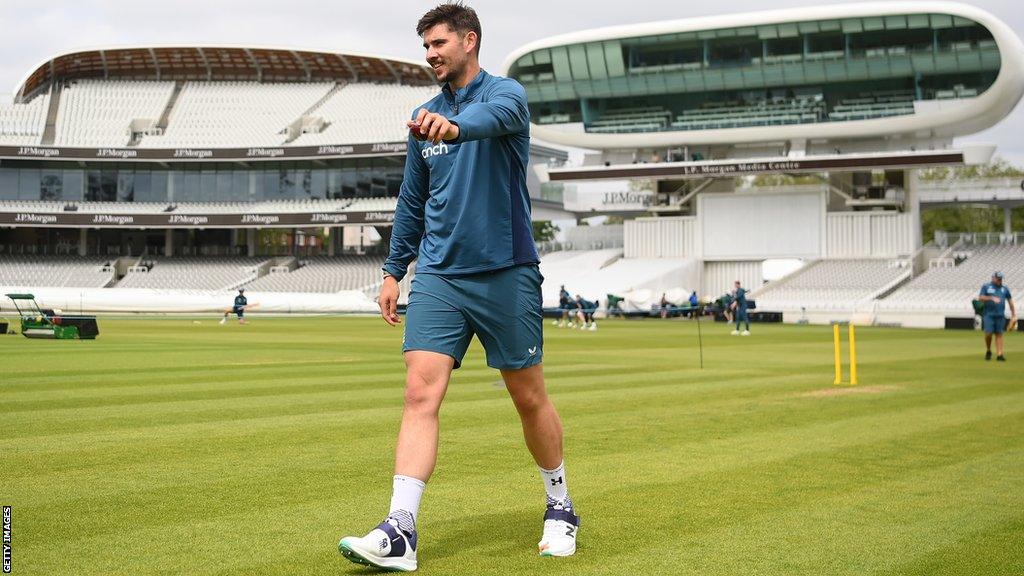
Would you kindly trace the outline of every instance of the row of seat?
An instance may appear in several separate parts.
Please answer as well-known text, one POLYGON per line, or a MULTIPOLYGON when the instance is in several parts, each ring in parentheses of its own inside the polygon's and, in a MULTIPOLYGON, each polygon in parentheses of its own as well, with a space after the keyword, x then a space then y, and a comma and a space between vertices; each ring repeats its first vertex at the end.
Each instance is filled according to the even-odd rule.
POLYGON ((800 309, 827 310, 850 309, 856 304, 875 295, 881 290, 910 275, 911 270, 907 261, 880 259, 836 259, 815 261, 789 277, 758 290, 755 295, 759 308, 767 310, 796 310, 800 309))
POLYGON ((232 288, 257 277, 259 267, 267 262, 267 258, 215 257, 179 257, 175 258, 157 258, 143 262, 141 266, 129 270, 125 277, 117 284, 117 288, 135 288, 220 290, 232 288))
POLYGON ((23 104, 0 104, 0 144, 15 145, 38 144, 45 129, 46 117, 49 105, 49 93, 44 93, 23 104))
POLYGON ((150 126, 155 125, 166 107, 175 87, 175 82, 84 80, 73 81, 63 89, 57 115, 54 145, 62 146, 126 146, 132 139, 132 122, 137 119, 150 126))
POLYGON ((273 272, 247 284, 245 288, 255 291, 291 292, 310 292, 331 293, 343 290, 366 290, 379 285, 384 258, 376 256, 338 256, 336 257, 317 257, 302 261, 300 267, 290 272, 273 272))
POLYGON ((113 281, 115 272, 111 266, 111 260, 99 257, 49 256, 18 256, 0 255, 0 286, 13 287, 80 287, 99 288, 104 287, 113 281))

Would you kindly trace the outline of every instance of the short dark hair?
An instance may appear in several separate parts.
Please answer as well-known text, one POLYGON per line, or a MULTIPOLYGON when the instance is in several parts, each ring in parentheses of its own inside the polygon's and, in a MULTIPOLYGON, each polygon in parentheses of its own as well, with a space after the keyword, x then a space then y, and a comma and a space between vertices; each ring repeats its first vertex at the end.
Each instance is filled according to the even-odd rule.
POLYGON ((441 4, 425 13, 418 22, 416 28, 417 35, 421 36, 429 29, 436 25, 443 23, 448 25, 450 29, 462 36, 471 31, 476 33, 477 39, 476 52, 479 53, 482 34, 480 22, 475 11, 458 0, 441 4))

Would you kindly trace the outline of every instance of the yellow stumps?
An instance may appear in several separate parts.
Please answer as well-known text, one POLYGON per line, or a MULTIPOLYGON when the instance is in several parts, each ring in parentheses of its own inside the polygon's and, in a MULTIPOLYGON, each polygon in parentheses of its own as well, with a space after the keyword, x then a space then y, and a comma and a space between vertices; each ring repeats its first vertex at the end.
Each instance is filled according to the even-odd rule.
MULTIPOLYGON (((844 383, 842 377, 841 331, 841 327, 837 324, 833 324, 834 355, 835 373, 833 385, 840 385, 844 383)), ((848 339, 850 370, 850 385, 858 385, 856 339, 855 328, 852 324, 848 326, 848 339)))
POLYGON ((834 356, 835 372, 834 385, 838 385, 842 384, 842 369, 841 346, 841 336, 839 324, 833 324, 834 348, 834 356))
POLYGON ((850 370, 850 385, 858 385, 857 366, 856 337, 855 336, 855 328, 852 324, 848 326, 849 346, 850 370))

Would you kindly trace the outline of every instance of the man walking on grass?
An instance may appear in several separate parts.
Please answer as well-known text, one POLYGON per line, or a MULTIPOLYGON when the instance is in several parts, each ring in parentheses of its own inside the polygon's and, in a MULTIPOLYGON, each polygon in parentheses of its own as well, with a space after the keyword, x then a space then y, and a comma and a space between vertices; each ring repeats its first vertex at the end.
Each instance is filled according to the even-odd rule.
POLYGON ((474 333, 485 347, 488 365, 499 370, 520 417, 527 446, 537 464, 547 498, 539 550, 541 556, 568 556, 575 552, 579 520, 567 490, 560 418, 547 395, 542 370, 542 303, 539 259, 533 240, 526 180, 529 146, 529 115, 524 88, 512 79, 492 76, 479 68, 478 57, 482 30, 476 12, 460 3, 445 3, 427 12, 416 25, 429 63, 442 87, 442 92, 412 114, 405 170, 379 302, 382 317, 391 326, 401 322, 396 310, 400 282, 412 260, 419 258, 409 300, 403 352, 407 368, 405 401, 397 444, 391 504, 385 520, 363 537, 342 537, 338 549, 351 561, 392 570, 416 570, 418 538, 416 523, 420 499, 437 461, 438 413, 452 370, 459 367, 474 333))
MULTIPOLYGON (((992 360, 992 341, 995 340, 996 348, 996 361, 1005 361, 1004 350, 1004 333, 1007 328, 1007 320, 1005 314, 1005 306, 1009 303, 1012 318, 1016 317, 1015 308, 1009 288, 1003 284, 1004 275, 998 271, 993 274, 991 282, 984 284, 981 288, 978 300, 983 303, 983 311, 982 318, 986 349, 985 360, 992 360)), ((1014 329, 1011 325, 1010 330, 1014 329)))

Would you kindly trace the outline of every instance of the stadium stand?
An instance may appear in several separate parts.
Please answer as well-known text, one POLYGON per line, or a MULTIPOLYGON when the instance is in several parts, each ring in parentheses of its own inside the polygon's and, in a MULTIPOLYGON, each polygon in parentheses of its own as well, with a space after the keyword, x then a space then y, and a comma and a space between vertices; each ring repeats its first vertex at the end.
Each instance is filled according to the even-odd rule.
POLYGON ((781 98, 767 99, 753 102, 710 104, 697 109, 687 110, 679 114, 671 125, 673 129, 699 130, 729 128, 751 126, 767 126, 785 124, 794 124, 820 121, 824 117, 825 105, 822 94, 814 93, 799 96, 789 99, 781 98))
POLYGON ((97 257, 12 256, 0 256, 0 286, 11 287, 81 287, 104 288, 114 281, 115 273, 110 260, 97 257))
POLYGON ((334 93, 316 108, 309 112, 308 116, 322 118, 326 126, 321 132, 301 134, 292 144, 297 145, 311 145, 344 143, 351 144, 378 142, 405 141, 407 134, 403 127, 415 109, 438 94, 437 87, 423 87, 366 83, 350 83, 334 93))
POLYGON ((218 81, 186 82, 170 114, 168 125, 163 134, 143 137, 139 146, 153 148, 210 146, 215 147, 256 146, 279 146, 287 139, 285 132, 288 125, 300 118, 336 85, 331 82, 296 83, 270 83, 218 81))
POLYGON ((908 262, 903 260, 875 259, 841 260, 819 260, 790 275, 753 292, 751 297, 756 298, 758 309, 779 311, 786 310, 851 310, 859 303, 873 298, 910 277, 912 270, 908 262))
POLYGON ((69 211, 104 214, 109 213, 160 213, 171 212, 183 214, 199 213, 203 214, 216 213, 284 213, 364 211, 381 210, 395 210, 396 198, 371 199, 315 200, 285 200, 250 202, 182 202, 178 203, 156 202, 80 202, 44 201, 0 201, 0 210, 7 212, 51 213, 69 211))
POLYGON ((258 277, 260 268, 270 262, 266 258, 218 257, 143 258, 137 266, 131 267, 115 288, 169 288, 193 290, 220 290, 236 288, 258 277))
POLYGON ((133 133, 133 122, 137 122, 136 131, 153 130, 175 87, 175 82, 92 80, 83 79, 72 82, 61 91, 54 144, 60 146, 98 147, 105 146, 126 146, 131 142, 133 133))
POLYGON ((365 290, 379 287, 384 258, 377 256, 338 256, 336 257, 314 257, 301 262, 299 267, 288 272, 286 267, 280 270, 273 270, 268 274, 249 283, 244 287, 252 291, 329 293, 344 290, 365 290))
POLYGON ((46 117, 49 106, 49 93, 42 93, 27 103, 21 104, 0 104, 0 144, 9 145, 30 145, 39 144, 46 125, 46 117))
POLYGON ((397 204, 397 198, 361 198, 353 200, 345 209, 352 211, 395 211, 397 204))
MULTIPOLYGON (((879 302, 878 311, 923 311, 953 313, 960 315, 972 315, 971 300, 977 296, 981 285, 988 281, 994 271, 1001 271, 1010 279, 1024 278, 1024 246, 982 246, 953 252, 951 266, 932 267, 879 302)), ((1010 283, 1011 291, 1016 287, 1010 283)))
POLYGON ((910 114, 914 114, 913 94, 909 92, 892 92, 883 94, 878 93, 870 94, 862 94, 855 98, 844 98, 828 113, 828 118, 833 121, 860 120, 910 114))

